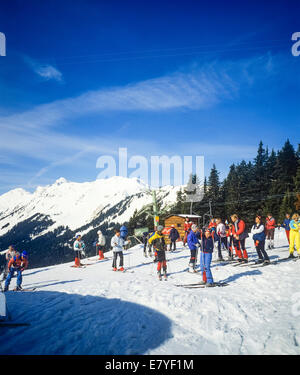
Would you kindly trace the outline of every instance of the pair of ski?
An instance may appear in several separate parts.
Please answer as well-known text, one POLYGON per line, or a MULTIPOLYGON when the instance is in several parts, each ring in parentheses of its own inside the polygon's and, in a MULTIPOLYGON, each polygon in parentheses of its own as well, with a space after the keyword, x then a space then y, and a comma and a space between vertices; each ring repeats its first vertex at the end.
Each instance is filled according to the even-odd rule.
POLYGON ((278 260, 272 261, 269 263, 259 263, 255 262, 243 263, 235 265, 233 266, 238 266, 243 267, 247 266, 251 268, 260 268, 265 267, 271 265, 275 265, 279 263, 290 261, 292 261, 291 260, 295 262, 299 260, 300 258, 300 257, 295 258, 291 258, 287 257, 289 258, 282 258, 278 260))
POLYGON ((94 264, 96 263, 90 263, 86 264, 82 264, 79 266, 73 265, 69 267, 73 268, 86 268, 86 267, 94 264))
POLYGON ((118 273, 134 273, 134 271, 127 268, 126 267, 123 271, 117 270, 115 271, 112 269, 113 272, 118 273))
POLYGON ((1 327, 12 328, 23 327, 30 326, 30 323, 16 323, 9 321, 0 321, 0 329, 1 327))
POLYGON ((234 259, 230 260, 215 260, 211 262, 214 263, 222 265, 226 265, 240 263, 237 260, 234 259))
MULTIPOLYGON (((188 289, 193 289, 206 288, 210 288, 203 284, 198 283, 195 283, 191 284, 180 284, 182 285, 175 284, 176 287, 180 287, 188 289)), ((224 287, 229 285, 228 283, 220 282, 216 282, 218 283, 212 283, 214 284, 210 287, 224 287)))
POLYGON ((300 260, 300 256, 293 258, 289 258, 291 257, 284 258, 278 259, 278 260, 273 263, 275 264, 289 261, 297 262, 296 261, 300 260))
POLYGON ((26 288, 18 289, 16 288, 12 290, 15 292, 32 292, 36 290, 36 288, 26 288))

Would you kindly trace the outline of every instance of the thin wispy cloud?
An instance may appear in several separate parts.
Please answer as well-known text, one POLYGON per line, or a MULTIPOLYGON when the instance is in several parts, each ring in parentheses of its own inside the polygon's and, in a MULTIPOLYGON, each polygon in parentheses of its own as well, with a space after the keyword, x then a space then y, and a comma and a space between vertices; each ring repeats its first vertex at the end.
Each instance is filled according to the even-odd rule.
POLYGON ((189 73, 175 73, 171 75, 144 81, 122 87, 118 87, 87 92, 77 97, 56 101, 36 107, 31 110, 12 116, 0 119, 2 123, 15 127, 19 125, 23 127, 40 127, 58 126, 62 121, 69 120, 86 115, 101 113, 109 111, 147 111, 154 112, 181 109, 205 109, 225 100, 230 100, 237 90, 236 84, 228 74, 224 71, 218 71, 208 66, 200 70, 189 73))
POLYGON ((25 55, 24 60, 27 64, 33 71, 36 74, 42 79, 46 81, 54 80, 55 81, 62 83, 63 81, 63 76, 61 72, 55 67, 49 64, 42 64, 35 60, 26 56, 25 55))
POLYGON ((120 111, 124 112, 137 111, 155 112, 185 109, 196 110, 207 109, 219 103, 237 98, 241 90, 256 78, 263 77, 268 73, 267 64, 270 59, 269 55, 256 58, 234 62, 228 61, 216 61, 197 68, 188 73, 177 73, 154 79, 147 80, 122 87, 118 87, 87 92, 79 96, 37 106, 31 110, 8 117, 0 117, 1 124, 10 128, 40 128, 58 126, 63 122, 88 115, 114 111, 120 111))

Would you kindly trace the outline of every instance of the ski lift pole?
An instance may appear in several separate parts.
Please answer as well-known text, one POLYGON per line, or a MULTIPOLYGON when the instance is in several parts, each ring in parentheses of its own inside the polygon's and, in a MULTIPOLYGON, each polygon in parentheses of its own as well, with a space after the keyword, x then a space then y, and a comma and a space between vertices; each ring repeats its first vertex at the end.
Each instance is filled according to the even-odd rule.
POLYGON ((159 223, 158 210, 157 202, 156 191, 154 190, 152 190, 153 205, 153 209, 154 225, 154 230, 156 230, 159 223))

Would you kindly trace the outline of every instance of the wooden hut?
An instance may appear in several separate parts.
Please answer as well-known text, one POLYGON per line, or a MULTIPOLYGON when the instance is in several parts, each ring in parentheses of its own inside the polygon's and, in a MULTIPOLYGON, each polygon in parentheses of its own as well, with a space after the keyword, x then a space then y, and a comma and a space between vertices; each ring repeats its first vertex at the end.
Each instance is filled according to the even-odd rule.
POLYGON ((168 216, 165 220, 164 226, 165 228, 165 239, 168 244, 170 243, 169 237, 168 236, 169 230, 173 224, 178 231, 181 239, 183 240, 184 236, 185 236, 184 225, 186 218, 189 218, 190 222, 192 222, 197 225, 199 225, 200 220, 201 216, 195 215, 191 215, 180 214, 176 215, 172 215, 168 216))

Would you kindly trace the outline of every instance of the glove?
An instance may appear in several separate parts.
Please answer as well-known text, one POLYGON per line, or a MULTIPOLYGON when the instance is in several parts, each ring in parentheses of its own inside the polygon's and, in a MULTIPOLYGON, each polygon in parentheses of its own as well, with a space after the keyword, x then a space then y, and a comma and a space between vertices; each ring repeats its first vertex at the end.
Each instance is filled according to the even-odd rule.
POLYGON ((85 251, 83 250, 81 251, 83 256, 85 257, 86 255, 85 251))

